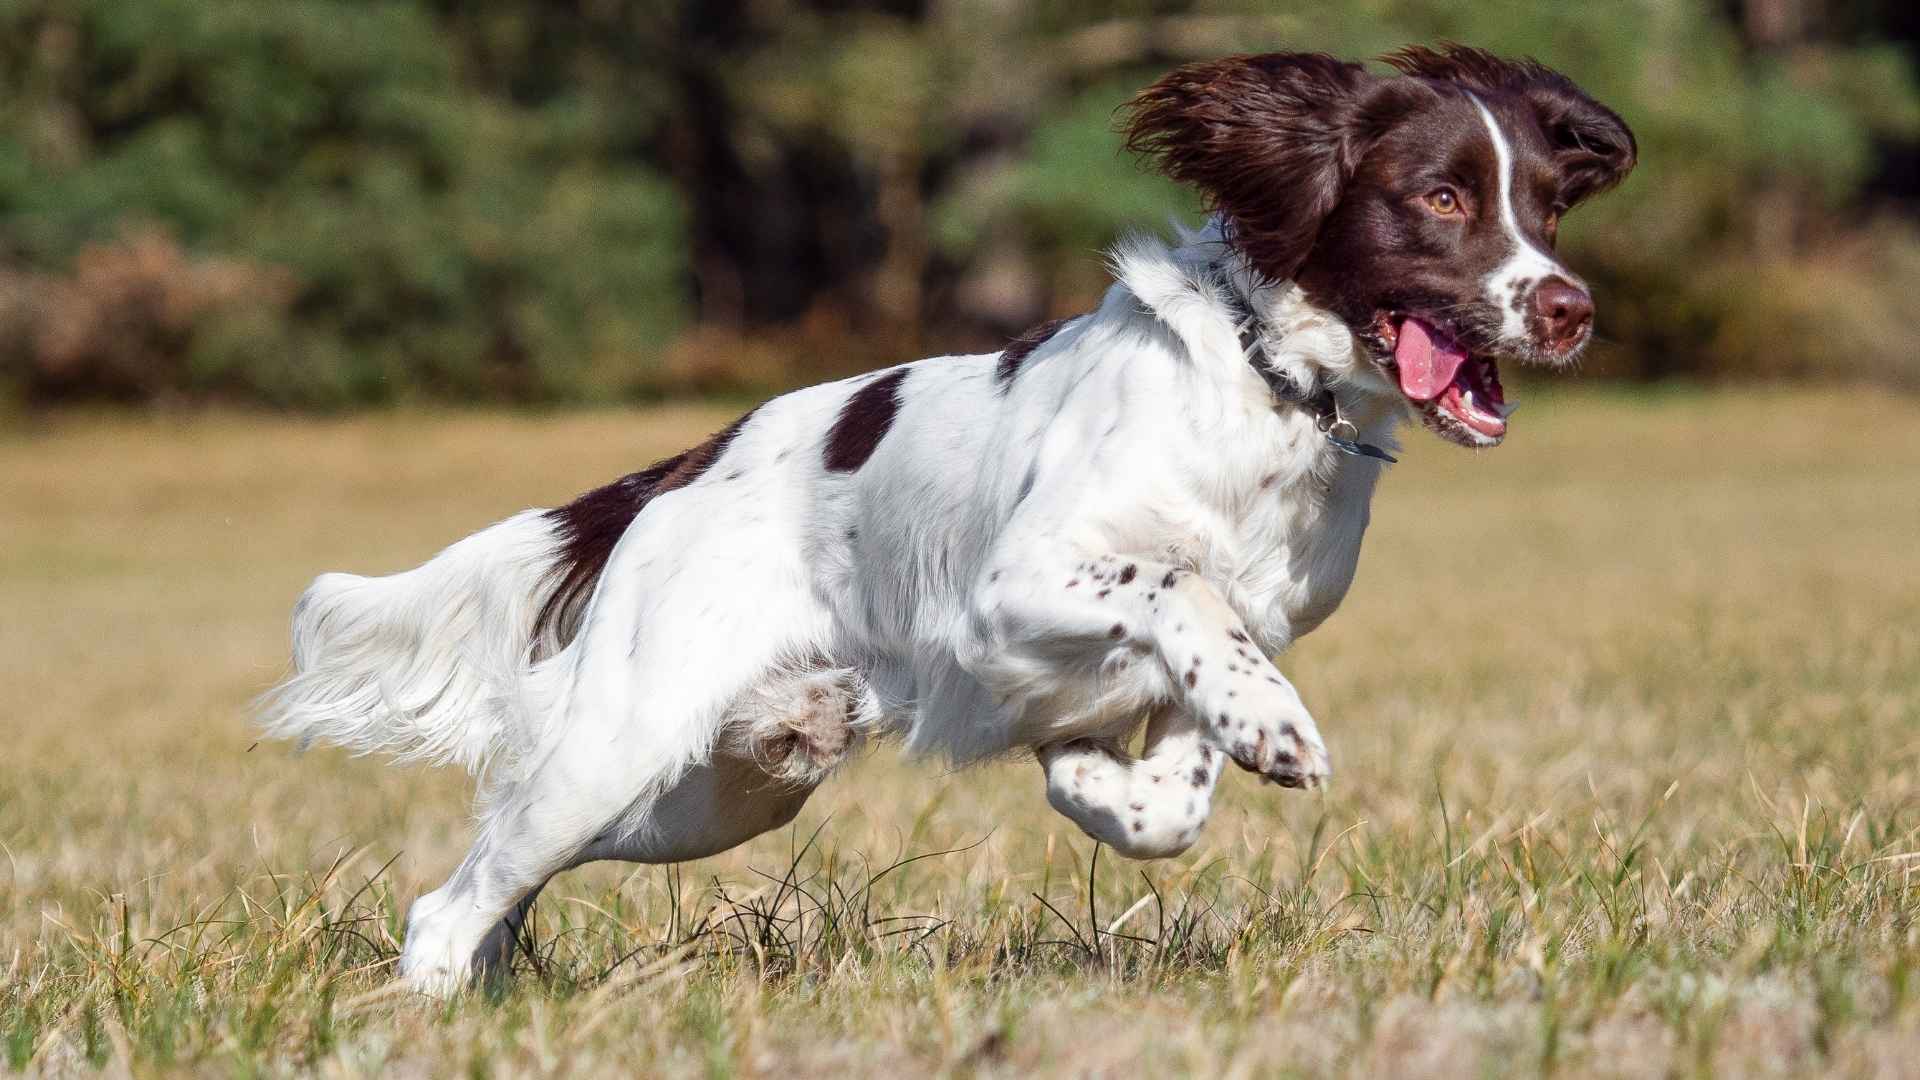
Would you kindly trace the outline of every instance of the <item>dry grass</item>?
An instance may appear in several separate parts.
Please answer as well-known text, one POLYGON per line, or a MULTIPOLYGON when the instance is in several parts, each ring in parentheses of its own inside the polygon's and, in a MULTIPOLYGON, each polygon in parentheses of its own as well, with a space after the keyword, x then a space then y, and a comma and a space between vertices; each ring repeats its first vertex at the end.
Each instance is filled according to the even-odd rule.
POLYGON ((563 877, 540 904, 534 964, 507 994, 436 1005, 384 991, 406 902, 448 870, 464 848, 464 777, 252 747, 243 704, 281 671, 288 603, 317 569, 400 569, 493 517, 557 499, 690 441, 724 419, 715 409, 544 418, 413 414, 344 421, 64 419, 0 437, 0 932, 0 1067, 36 1071, 792 1073, 1667 1074, 1721 1071, 1909 1075, 1920 1068, 1920 497, 1920 404, 1771 392, 1737 396, 1573 396, 1534 401, 1508 449, 1475 457, 1418 436, 1383 488, 1358 585, 1339 617, 1284 661, 1329 735, 1339 774, 1324 799, 1259 787, 1234 773, 1200 849, 1175 862, 1140 866, 1105 856, 1089 889, 1092 845, 1045 807, 1038 770, 1017 762, 956 774, 879 749, 817 797, 794 830, 685 869, 599 868, 563 877), (955 849, 880 875, 899 856, 955 849))

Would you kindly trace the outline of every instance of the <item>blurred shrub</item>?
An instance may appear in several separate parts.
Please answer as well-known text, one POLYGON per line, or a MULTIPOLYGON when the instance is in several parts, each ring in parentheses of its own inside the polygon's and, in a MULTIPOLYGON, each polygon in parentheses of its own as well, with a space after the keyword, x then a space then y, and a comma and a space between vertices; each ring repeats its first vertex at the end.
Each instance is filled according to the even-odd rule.
MULTIPOLYGON (((74 391, 132 401, 218 387, 232 375, 218 353, 208 353, 223 327, 263 326, 270 335, 283 319, 294 290, 290 273, 224 259, 194 259, 164 235, 146 232, 115 243, 87 245, 75 259, 71 276, 0 272, 0 339, 10 354, 9 365, 25 370, 31 383, 55 393, 74 391)), ((256 373, 241 373, 243 388, 251 390, 256 373)))
POLYGON ((1913 289, 1920 280, 1920 235, 1910 223, 1889 221, 1793 260, 1771 260, 1754 267, 1741 263, 1718 265, 1700 284, 1714 305, 1715 332, 1702 365, 1703 373, 1723 378, 1832 376, 1877 381, 1920 392, 1920 348, 1916 348, 1913 289))
POLYGON ((212 395, 294 404, 336 404, 417 396, 535 400, 623 393, 640 379, 685 312, 680 198, 652 167, 619 157, 632 149, 622 114, 589 97, 548 96, 528 105, 459 77, 460 53, 424 4, 385 2, 150 0, 16 0, 0 10, 0 254, 11 269, 11 317, 37 329, 4 350, 4 375, 34 397, 212 395))

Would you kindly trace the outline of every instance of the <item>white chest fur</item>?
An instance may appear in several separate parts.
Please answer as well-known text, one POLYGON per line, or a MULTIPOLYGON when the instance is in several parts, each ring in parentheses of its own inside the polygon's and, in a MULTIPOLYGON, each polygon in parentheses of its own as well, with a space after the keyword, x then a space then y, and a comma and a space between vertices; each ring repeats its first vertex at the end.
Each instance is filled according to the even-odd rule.
POLYGON ((1341 604, 1354 578, 1370 511, 1371 494, 1381 468, 1377 462, 1336 454, 1330 455, 1331 475, 1309 474, 1288 485, 1274 484, 1271 494, 1244 522, 1234 545, 1250 556, 1226 574, 1221 586, 1264 646, 1277 652, 1320 625, 1341 604))
POLYGON ((1122 251, 1115 264, 1122 283, 1183 343, 1196 368, 1216 373, 1219 395, 1196 395, 1189 423, 1196 429, 1218 428, 1219 437, 1193 445, 1192 475, 1208 474, 1215 494, 1186 518, 1206 525, 1181 541, 1179 556, 1213 582, 1270 652, 1278 652, 1322 623, 1340 604, 1354 579, 1373 492, 1385 463, 1339 452, 1328 443, 1310 409, 1275 402, 1270 387, 1247 366, 1235 335, 1232 294, 1238 292, 1260 315, 1259 343, 1266 362, 1300 386, 1333 386, 1340 418, 1353 424, 1358 441, 1389 447, 1402 414, 1392 403, 1392 389, 1362 357, 1353 336, 1337 318, 1309 303, 1295 286, 1259 286, 1234 260, 1218 261, 1204 238, 1174 253, 1144 245, 1122 251))

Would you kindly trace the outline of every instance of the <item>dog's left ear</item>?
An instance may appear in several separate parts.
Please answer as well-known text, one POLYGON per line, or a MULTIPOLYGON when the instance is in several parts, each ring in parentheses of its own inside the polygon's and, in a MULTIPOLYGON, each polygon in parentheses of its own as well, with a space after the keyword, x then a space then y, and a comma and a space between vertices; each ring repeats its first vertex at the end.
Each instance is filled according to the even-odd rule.
POLYGON ((1518 96, 1531 107, 1551 147, 1562 176, 1561 202, 1568 208, 1621 182, 1637 163, 1637 142, 1621 117, 1583 92, 1572 80, 1533 59, 1507 59, 1480 49, 1449 43, 1436 48, 1409 46, 1380 59, 1408 76, 1455 83, 1482 94, 1518 96))
POLYGON ((1378 121, 1389 84, 1412 82, 1371 75, 1360 65, 1322 54, 1270 53, 1183 65, 1139 93, 1125 107, 1125 144, 1171 178, 1200 189, 1211 208, 1226 216, 1230 239, 1259 272, 1274 280, 1289 280, 1311 252, 1323 221, 1332 212, 1372 138, 1387 125, 1378 121))
POLYGON ((1572 82, 1554 72, 1552 80, 1533 85, 1525 95, 1541 121, 1563 176, 1562 201, 1569 208, 1622 182, 1637 163, 1637 143, 1630 129, 1616 113, 1581 92, 1572 82))

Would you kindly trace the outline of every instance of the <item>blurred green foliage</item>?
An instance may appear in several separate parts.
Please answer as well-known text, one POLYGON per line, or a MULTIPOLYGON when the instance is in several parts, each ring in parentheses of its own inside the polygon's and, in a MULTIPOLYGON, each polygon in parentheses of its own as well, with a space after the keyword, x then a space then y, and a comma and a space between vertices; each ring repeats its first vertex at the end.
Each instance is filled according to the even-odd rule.
POLYGON ((1541 57, 1620 111, 1640 136, 1642 167, 1627 185, 1570 220, 1563 242, 1603 294, 1601 369, 1637 375, 1838 373, 1920 384, 1920 351, 1903 306, 1920 279, 1913 167, 1920 124, 1911 17, 1871 2, 1618 0, 1577 5, 1371 0, 1334 4, 895 2, 591 0, 0 0, 0 383, 31 400, 213 398, 308 406, 409 399, 576 400, 799 380, 945 346, 984 346, 1028 320, 1090 304, 1104 283, 1097 251, 1122 231, 1196 216, 1195 200, 1121 156, 1111 121, 1129 92, 1177 61, 1235 51, 1309 47, 1359 57, 1442 37, 1541 57))
MULTIPOLYGON (((624 114, 593 95, 556 93, 530 105, 469 72, 444 20, 425 4, 386 2, 167 0, 29 0, 0 5, 0 210, 12 291, 30 324, 9 342, 9 364, 47 393, 232 395, 274 402, 328 404, 409 395, 538 399, 608 392, 624 385, 633 341, 663 338, 685 317, 682 201, 661 173, 636 156, 624 114), (41 276, 65 271, 84 250, 105 262, 154 233, 180 245, 185 263, 216 256, 236 275, 256 267, 262 288, 234 287, 217 302, 177 301, 195 308, 191 322, 144 344, 115 331, 113 313, 41 276), (266 287, 276 268, 291 277, 292 288, 266 287)), ((182 283, 133 281, 118 292, 179 291, 182 283)))

